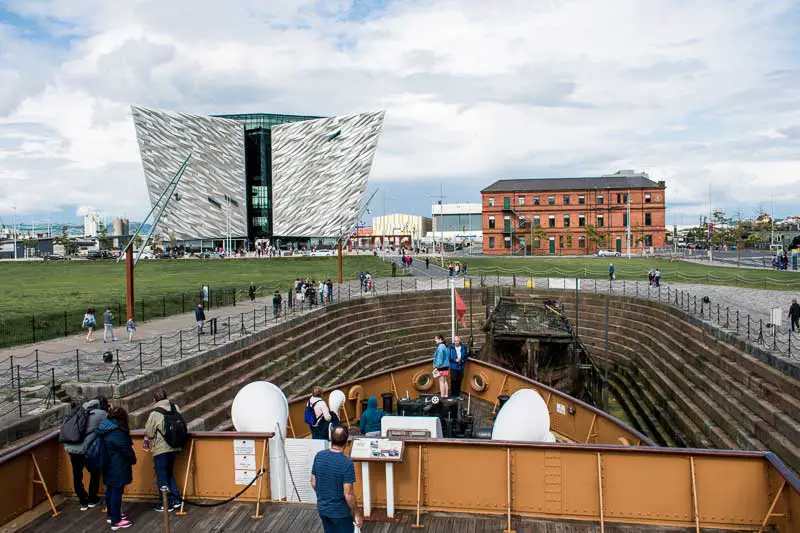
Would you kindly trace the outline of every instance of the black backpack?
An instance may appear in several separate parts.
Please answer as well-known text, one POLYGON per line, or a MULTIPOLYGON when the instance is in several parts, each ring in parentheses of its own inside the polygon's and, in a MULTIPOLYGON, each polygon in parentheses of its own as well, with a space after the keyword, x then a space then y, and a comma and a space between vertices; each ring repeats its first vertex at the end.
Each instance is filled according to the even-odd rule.
POLYGON ((176 409, 174 404, 170 403, 171 411, 167 411, 162 408, 156 408, 155 411, 161 413, 164 417, 164 431, 162 435, 166 443, 172 448, 181 448, 188 440, 188 430, 187 425, 183 417, 176 409))
POLYGON ((86 432, 87 428, 90 411, 81 406, 77 406, 72 412, 65 422, 61 425, 59 436, 59 442, 69 444, 79 444, 83 442, 86 436, 86 432))

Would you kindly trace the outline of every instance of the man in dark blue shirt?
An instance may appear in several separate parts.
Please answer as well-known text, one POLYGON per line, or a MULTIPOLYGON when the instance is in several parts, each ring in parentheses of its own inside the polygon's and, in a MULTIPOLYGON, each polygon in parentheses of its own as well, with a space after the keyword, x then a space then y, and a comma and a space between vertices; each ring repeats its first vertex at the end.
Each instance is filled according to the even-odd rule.
POLYGON ((352 533, 355 525, 361 528, 362 518, 356 503, 354 487, 355 479, 355 470, 353 462, 343 452, 349 437, 347 427, 337 426, 331 434, 331 449, 320 451, 315 457, 312 469, 311 484, 317 495, 317 505, 325 533, 352 533))

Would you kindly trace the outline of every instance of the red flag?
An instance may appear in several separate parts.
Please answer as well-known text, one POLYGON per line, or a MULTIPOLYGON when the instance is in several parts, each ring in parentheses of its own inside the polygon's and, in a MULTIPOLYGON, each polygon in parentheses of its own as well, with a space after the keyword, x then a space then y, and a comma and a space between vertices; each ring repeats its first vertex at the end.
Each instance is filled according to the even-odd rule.
POLYGON ((456 318, 461 324, 463 327, 467 327, 467 324, 465 320, 465 316, 467 308, 466 305, 460 296, 457 290, 455 290, 455 298, 456 318))

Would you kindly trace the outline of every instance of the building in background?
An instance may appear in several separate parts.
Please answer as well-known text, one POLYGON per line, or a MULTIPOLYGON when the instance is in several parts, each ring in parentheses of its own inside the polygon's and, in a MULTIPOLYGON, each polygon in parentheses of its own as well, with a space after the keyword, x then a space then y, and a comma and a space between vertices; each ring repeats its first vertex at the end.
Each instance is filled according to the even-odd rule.
POLYGON ((640 253, 664 247, 666 239, 665 214, 665 182, 651 180, 647 174, 630 171, 619 171, 615 174, 597 177, 570 178, 516 179, 499 180, 481 191, 483 214, 483 254, 490 255, 577 255, 596 253, 600 249, 609 249, 623 254, 628 252, 627 236, 630 229, 630 253, 640 253))
POLYGON ((396 246, 402 245, 408 248, 418 248, 423 238, 432 228, 432 223, 431 218, 417 215, 403 214, 388 214, 381 216, 376 216, 372 218, 372 231, 373 241, 379 238, 386 242, 396 246))
POLYGON ((83 237, 97 237, 99 232, 99 228, 101 220, 99 212, 94 211, 89 211, 84 215, 83 228, 83 237))
POLYGON ((126 218, 114 218, 112 221, 112 229, 111 236, 117 237, 129 235, 129 220, 126 218))
POLYGON ((285 247, 318 246, 325 240, 334 240, 352 231, 356 225, 384 116, 383 111, 328 118, 293 115, 258 114, 205 116, 155 110, 133 106, 132 112, 151 203, 155 204, 172 177, 191 153, 189 164, 159 224, 159 232, 166 236, 173 234, 188 249, 221 248, 229 238, 233 249, 250 248, 258 240, 285 247))
POLYGON ((424 240, 427 245, 439 244, 443 241, 447 249, 450 245, 455 246, 481 245, 482 241, 482 205, 477 203, 438 203, 432 205, 432 230, 426 234, 424 240))

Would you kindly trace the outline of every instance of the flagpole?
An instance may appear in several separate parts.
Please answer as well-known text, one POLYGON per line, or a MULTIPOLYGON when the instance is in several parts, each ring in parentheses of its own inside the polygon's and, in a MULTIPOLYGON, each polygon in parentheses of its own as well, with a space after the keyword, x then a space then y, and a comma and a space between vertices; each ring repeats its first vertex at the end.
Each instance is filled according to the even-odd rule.
POLYGON ((452 343, 455 336, 455 322, 456 318, 455 301, 455 283, 453 278, 450 278, 449 281, 451 292, 451 335, 450 342, 452 343))

